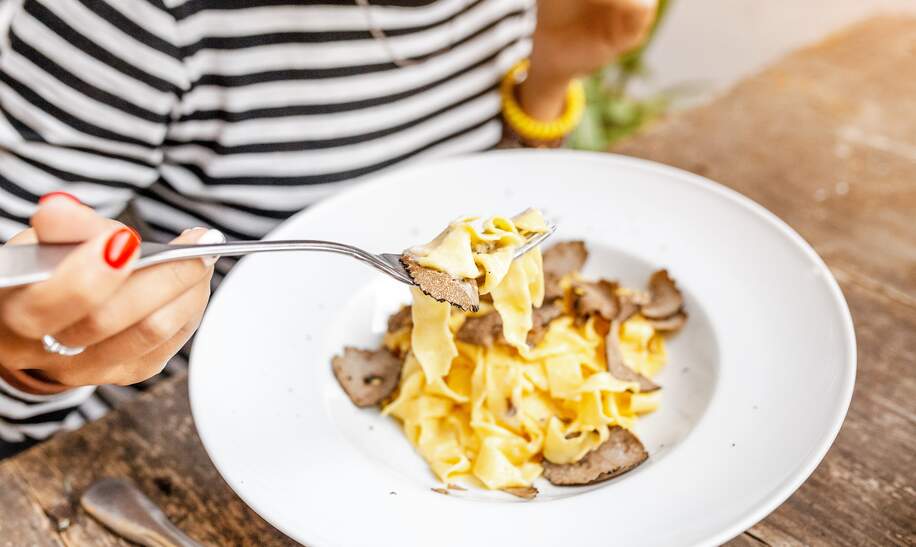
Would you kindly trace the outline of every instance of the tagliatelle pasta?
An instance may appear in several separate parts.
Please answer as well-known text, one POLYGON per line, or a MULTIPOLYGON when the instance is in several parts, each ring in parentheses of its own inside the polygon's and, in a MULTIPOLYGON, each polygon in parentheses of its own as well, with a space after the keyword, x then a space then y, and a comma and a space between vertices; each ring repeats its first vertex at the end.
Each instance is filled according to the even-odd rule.
MULTIPOLYGON (((382 411, 402 421, 404 432, 440 480, 447 483, 463 477, 474 477, 491 490, 528 486, 543 473, 542 458, 557 465, 576 462, 607 440, 612 426, 631 428, 638 415, 657 409, 661 391, 640 392, 639 384, 611 376, 605 357, 605 338, 609 325, 593 318, 576 320, 565 305, 564 314, 548 323, 543 337, 530 347, 527 340, 533 325, 533 309, 543 305, 545 290, 541 250, 535 249, 513 262, 513 250, 530 235, 547 229, 539 211, 531 210, 513 218, 495 217, 480 223, 474 218, 460 218, 429 244, 409 250, 419 264, 464 279, 477 279, 480 293, 493 297, 476 312, 462 312, 412 289, 412 329, 387 334, 385 344, 392 352, 406 355, 398 390, 382 411), (494 312, 498 312, 502 327, 500 343, 487 346, 459 341, 455 337, 465 320, 494 312)), ((655 375, 666 362, 664 341, 651 323, 637 313, 619 324, 620 351, 627 366, 648 377, 655 375)))

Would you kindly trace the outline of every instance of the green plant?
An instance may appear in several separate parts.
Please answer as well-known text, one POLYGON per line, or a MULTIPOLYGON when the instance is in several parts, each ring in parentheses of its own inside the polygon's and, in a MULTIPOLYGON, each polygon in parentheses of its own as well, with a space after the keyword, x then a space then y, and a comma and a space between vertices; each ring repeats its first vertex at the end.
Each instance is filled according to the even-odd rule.
POLYGON ((644 62, 644 54, 670 5, 670 0, 659 0, 656 18, 644 43, 636 49, 625 54, 616 62, 594 73, 585 80, 587 104, 581 123, 568 139, 567 147, 588 150, 605 150, 616 141, 631 134, 650 121, 666 112, 670 104, 670 95, 662 93, 646 98, 636 99, 628 94, 629 84, 633 78, 643 76, 648 72, 644 62))

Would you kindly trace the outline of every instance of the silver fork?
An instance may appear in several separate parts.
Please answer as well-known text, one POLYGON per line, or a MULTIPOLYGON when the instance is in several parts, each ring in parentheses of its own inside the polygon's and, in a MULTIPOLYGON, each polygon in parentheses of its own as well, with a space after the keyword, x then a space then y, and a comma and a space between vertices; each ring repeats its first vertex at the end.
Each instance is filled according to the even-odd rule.
MULTIPOLYGON (((138 269, 173 261, 205 256, 237 256, 265 252, 296 251, 310 251, 329 252, 349 256, 371 266, 397 280, 408 285, 415 284, 400 261, 401 254, 374 254, 354 246, 336 242, 316 240, 276 240, 272 241, 238 241, 219 244, 174 245, 145 242, 141 244, 140 255, 133 268, 138 269)), ((78 244, 34 244, 30 245, 8 245, 0 248, 0 288, 5 288, 36 283, 49 279, 57 266, 78 244)), ((515 251, 514 260, 543 242, 556 231, 556 224, 548 224, 548 231, 531 236, 515 251)))

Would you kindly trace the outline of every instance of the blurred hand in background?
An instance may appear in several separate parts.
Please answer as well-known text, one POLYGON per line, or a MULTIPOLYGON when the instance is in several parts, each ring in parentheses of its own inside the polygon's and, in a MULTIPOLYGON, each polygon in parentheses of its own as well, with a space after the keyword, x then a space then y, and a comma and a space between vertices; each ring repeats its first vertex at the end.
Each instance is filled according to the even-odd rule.
POLYGON ((519 99, 529 116, 547 120, 556 119, 563 111, 567 88, 571 79, 589 74, 615 60, 622 54, 639 46, 649 33, 656 15, 657 0, 539 0, 537 24, 533 37, 533 47, 527 79, 518 89, 519 99))

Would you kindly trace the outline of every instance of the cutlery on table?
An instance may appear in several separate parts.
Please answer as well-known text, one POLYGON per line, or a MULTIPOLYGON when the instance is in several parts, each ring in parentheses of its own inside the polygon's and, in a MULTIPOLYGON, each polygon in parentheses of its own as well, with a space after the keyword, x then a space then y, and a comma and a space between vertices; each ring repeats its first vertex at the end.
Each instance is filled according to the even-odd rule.
POLYGON ((126 539, 147 547, 201 547, 201 545, 186 535, 172 523, 162 511, 131 482, 125 479, 105 478, 94 483, 81 497, 81 505, 91 515, 111 530, 126 539))

